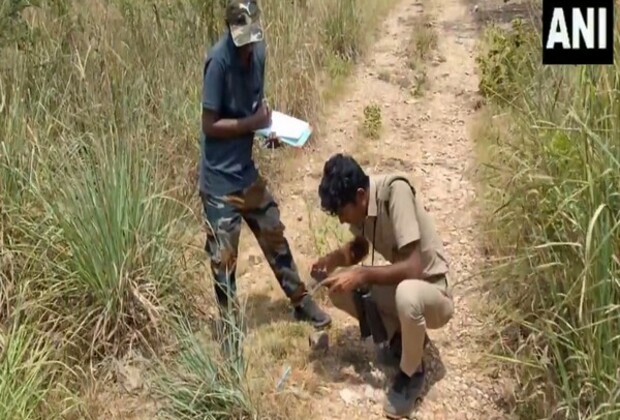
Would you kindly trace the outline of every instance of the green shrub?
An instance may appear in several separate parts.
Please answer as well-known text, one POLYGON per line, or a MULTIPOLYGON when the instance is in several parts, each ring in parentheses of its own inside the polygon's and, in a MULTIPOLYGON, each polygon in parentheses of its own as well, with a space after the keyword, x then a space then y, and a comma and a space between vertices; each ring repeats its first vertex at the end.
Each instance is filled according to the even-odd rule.
POLYGON ((508 30, 495 25, 487 27, 484 33, 482 45, 483 49, 479 54, 476 59, 480 74, 479 88, 482 94, 488 97, 496 97, 506 100, 511 100, 520 93, 520 80, 529 78, 528 71, 532 71, 529 65, 533 53, 529 46, 535 36, 531 26, 518 18, 512 22, 512 27, 508 30))

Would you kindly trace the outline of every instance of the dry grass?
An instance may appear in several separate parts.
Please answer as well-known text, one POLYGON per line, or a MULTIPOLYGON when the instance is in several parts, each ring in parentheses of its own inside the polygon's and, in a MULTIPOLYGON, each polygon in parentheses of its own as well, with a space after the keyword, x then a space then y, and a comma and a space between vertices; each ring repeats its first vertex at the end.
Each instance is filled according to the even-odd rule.
POLYGON ((432 10, 425 10, 411 23, 413 33, 406 47, 405 52, 408 66, 412 74, 408 86, 413 96, 418 97, 422 96, 429 87, 427 76, 427 69, 428 63, 433 57, 433 53, 437 48, 437 44, 438 40, 432 17, 432 10))
MULTIPOLYGON (((204 251, 193 241, 200 225, 199 208, 195 194, 201 70, 205 49, 221 33, 222 2, 167 0, 157 2, 42 0, 35 5, 7 0, 0 0, 0 301, 0 364, 4 369, 0 384, 0 418, 138 418, 140 408, 149 419, 158 411, 174 418, 234 418, 254 416, 276 418, 290 416, 295 405, 273 392, 271 380, 280 373, 253 360, 227 364, 214 357, 212 339, 204 329, 211 291, 204 279, 204 251), (141 365, 143 386, 138 394, 121 396, 107 385, 118 381, 117 362, 138 351, 149 362, 141 365)), ((379 0, 290 1, 263 0, 269 48, 267 96, 275 108, 317 123, 324 101, 338 94, 343 78, 371 40, 372 28, 391 5, 379 0)), ((277 361, 289 356, 283 343, 302 339, 297 326, 258 331, 261 351, 277 361)), ((274 165, 273 151, 259 151, 262 168, 272 177, 286 170, 286 165, 274 165)))
POLYGON ((427 78, 427 68, 430 60, 439 59, 433 55, 437 49, 437 33, 434 26, 433 9, 433 5, 425 2, 423 11, 409 21, 404 23, 407 27, 411 28, 411 32, 404 49, 403 54, 406 60, 407 67, 403 69, 386 69, 379 72, 378 79, 388 83, 393 83, 397 85, 402 89, 409 91, 414 97, 420 97, 429 89, 429 82, 427 78))
POLYGON ((418 18, 413 26, 414 28, 414 34, 411 38, 409 44, 407 45, 406 52, 408 59, 408 64, 411 69, 415 70, 431 57, 433 51, 436 49, 438 40, 436 31, 434 29, 432 21, 428 14, 424 13, 418 18))

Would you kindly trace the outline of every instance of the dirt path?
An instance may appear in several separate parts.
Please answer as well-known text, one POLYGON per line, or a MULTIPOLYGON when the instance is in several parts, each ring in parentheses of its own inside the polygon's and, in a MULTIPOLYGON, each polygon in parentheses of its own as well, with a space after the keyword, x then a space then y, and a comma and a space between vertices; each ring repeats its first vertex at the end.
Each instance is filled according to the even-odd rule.
MULTIPOLYGON (((304 274, 316 254, 316 220, 321 217, 316 201, 316 191, 324 160, 337 151, 351 153, 372 173, 399 171, 410 175, 437 224, 451 264, 451 285, 455 297, 456 315, 444 330, 428 332, 435 347, 425 357, 431 368, 432 385, 418 408, 416 418, 441 419, 480 419, 509 418, 498 406, 507 392, 499 379, 490 377, 479 360, 486 350, 482 340, 485 326, 476 318, 474 305, 482 300, 477 287, 482 280, 475 273, 482 268, 482 255, 477 243, 472 200, 475 194, 473 185, 465 176, 472 162, 472 145, 467 133, 467 125, 475 109, 477 86, 474 58, 476 34, 471 8, 461 0, 403 0, 387 19, 374 48, 352 76, 343 99, 331 107, 321 138, 299 161, 296 175, 280 189, 279 197, 283 217, 298 265, 304 274), (427 89, 422 96, 414 97, 401 81, 416 77, 407 65, 406 43, 420 27, 422 13, 431 15, 438 42, 427 63, 427 89), (381 107, 383 130, 378 140, 366 139, 356 131, 363 118, 363 110, 372 100, 381 107), (315 227, 311 229, 308 218, 314 220, 315 227)), ((379 418, 386 375, 368 366, 370 350, 358 340, 357 323, 326 304, 335 320, 330 337, 332 347, 328 354, 303 366, 322 364, 303 380, 314 378, 317 384, 312 389, 312 419, 379 418)), ((240 261, 240 286, 248 295, 261 294, 271 313, 281 307, 282 294, 275 284, 256 244, 246 233, 243 240, 248 248, 241 253, 248 259, 240 261)), ((322 228, 328 222, 323 217, 322 228)))

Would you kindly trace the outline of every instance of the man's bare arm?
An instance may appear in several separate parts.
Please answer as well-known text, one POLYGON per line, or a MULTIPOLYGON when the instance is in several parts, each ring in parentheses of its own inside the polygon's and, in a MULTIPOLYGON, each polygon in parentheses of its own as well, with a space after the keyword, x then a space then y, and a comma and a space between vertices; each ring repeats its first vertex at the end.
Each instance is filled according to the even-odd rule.
POLYGON ((360 262, 368 255, 369 249, 368 241, 363 236, 356 236, 354 239, 345 244, 345 245, 329 254, 329 258, 333 258, 336 267, 347 267, 358 264, 360 262))
POLYGON ((407 258, 403 260, 390 265, 384 266, 363 267, 364 282, 373 285, 395 285, 406 279, 423 279, 423 264, 418 240, 401 248, 401 252, 409 254, 407 258))
POLYGON ((245 135, 254 131, 254 125, 253 116, 237 119, 221 118, 214 112, 203 108, 202 117, 202 131, 208 136, 216 138, 233 138, 245 135))

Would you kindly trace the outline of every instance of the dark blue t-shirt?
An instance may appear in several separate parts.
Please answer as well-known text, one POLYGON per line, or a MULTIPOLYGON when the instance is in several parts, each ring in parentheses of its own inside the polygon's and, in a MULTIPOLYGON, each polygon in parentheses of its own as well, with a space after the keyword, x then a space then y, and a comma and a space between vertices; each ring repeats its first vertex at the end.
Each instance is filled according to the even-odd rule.
MULTIPOLYGON (((202 99, 202 107, 218 114, 220 118, 243 118, 254 114, 262 102, 264 95, 265 49, 264 42, 258 43, 254 47, 251 64, 247 69, 243 67, 229 32, 226 32, 210 50, 205 63, 202 99)), ((236 138, 215 138, 201 134, 201 155, 199 188, 202 193, 219 196, 239 191, 251 185, 257 179, 257 170, 252 159, 253 133, 236 138)))

